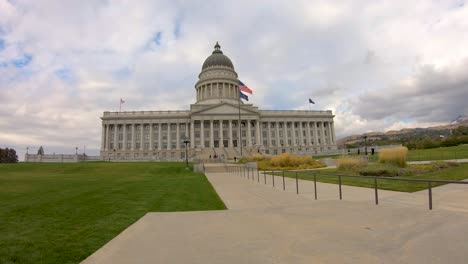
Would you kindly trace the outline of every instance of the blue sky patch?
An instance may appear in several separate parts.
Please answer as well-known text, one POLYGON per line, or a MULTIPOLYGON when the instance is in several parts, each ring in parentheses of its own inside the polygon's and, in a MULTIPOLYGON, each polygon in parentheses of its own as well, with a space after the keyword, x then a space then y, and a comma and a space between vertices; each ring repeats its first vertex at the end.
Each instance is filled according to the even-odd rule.
POLYGON ((28 65, 32 60, 32 56, 28 54, 24 54, 23 57, 12 60, 12 64, 17 68, 22 68, 28 65))
POLYGON ((2 51, 5 47, 5 43, 4 39, 0 39, 0 51, 2 51))
POLYGON ((124 67, 122 68, 117 70, 113 72, 113 76, 117 79, 121 80, 129 78, 131 76, 132 72, 129 67, 124 67))
POLYGON ((62 68, 62 69, 57 70, 54 72, 57 77, 63 81, 69 83, 73 82, 75 79, 75 77, 73 73, 70 69, 66 68, 62 68))
POLYGON ((154 35, 153 40, 153 41, 156 45, 160 46, 161 44, 162 36, 162 32, 158 32, 154 35))

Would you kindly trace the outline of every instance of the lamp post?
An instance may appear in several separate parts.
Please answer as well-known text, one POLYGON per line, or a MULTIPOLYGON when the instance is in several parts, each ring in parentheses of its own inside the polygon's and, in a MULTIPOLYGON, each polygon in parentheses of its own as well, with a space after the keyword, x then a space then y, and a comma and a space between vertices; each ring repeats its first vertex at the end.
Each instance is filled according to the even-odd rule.
POLYGON ((186 155, 185 153, 186 163, 186 170, 190 169, 189 168, 188 163, 188 145, 190 142, 188 138, 185 138, 183 142, 185 145, 186 155))
POLYGON ((367 148, 367 135, 364 135, 363 137, 365 141, 365 155, 367 156, 368 155, 367 148))
POLYGON ((116 159, 116 149, 115 148, 113 149, 114 155, 114 162, 116 159))
POLYGON ((77 156, 78 147, 74 148, 76 149, 76 154, 77 156))

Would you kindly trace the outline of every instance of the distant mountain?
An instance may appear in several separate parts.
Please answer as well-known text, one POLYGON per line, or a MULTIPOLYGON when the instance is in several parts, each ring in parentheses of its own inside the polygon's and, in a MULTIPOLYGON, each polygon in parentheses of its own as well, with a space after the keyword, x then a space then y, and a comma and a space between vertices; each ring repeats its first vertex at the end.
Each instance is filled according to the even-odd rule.
POLYGON ((424 128, 408 128, 402 129, 398 131, 394 130, 385 132, 371 132, 363 134, 353 135, 342 138, 337 140, 338 146, 344 146, 345 144, 352 145, 362 145, 364 141, 363 136, 366 135, 367 137, 367 141, 369 146, 373 144, 378 145, 390 144, 394 144, 404 142, 411 139, 429 137, 446 137, 451 135, 451 131, 457 128, 462 125, 468 126, 468 116, 464 115, 461 115, 446 125, 437 126, 424 128))

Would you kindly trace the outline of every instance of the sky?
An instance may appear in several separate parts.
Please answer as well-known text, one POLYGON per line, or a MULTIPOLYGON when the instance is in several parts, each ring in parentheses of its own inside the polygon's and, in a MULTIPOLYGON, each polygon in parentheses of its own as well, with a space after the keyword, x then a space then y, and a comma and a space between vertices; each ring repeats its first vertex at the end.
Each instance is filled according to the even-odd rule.
POLYGON ((187 110, 197 97, 194 88, 204 60, 212 53, 214 44, 219 41, 222 50, 233 62, 240 79, 254 91, 249 102, 264 109, 332 110, 335 115, 335 129, 338 138, 353 134, 446 124, 460 115, 468 114, 468 9, 466 1, 399 1, 359 1, 302 0, 266 1, 226 1, 86 0, 67 1, 55 0, 0 0, 0 147, 16 148, 21 160, 27 148, 34 154, 42 144, 46 153, 74 153, 77 147, 79 153, 98 154, 101 137, 101 118, 103 111, 118 111, 120 98, 124 98, 123 111, 157 110, 187 110), (308 98, 317 103, 309 106, 308 98))

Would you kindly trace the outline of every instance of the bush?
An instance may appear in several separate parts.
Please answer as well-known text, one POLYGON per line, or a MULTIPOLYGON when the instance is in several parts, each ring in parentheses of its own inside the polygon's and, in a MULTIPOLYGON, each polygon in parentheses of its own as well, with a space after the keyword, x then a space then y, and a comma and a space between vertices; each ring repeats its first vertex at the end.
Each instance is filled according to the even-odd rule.
POLYGON ((309 169, 316 168, 325 167, 325 165, 315 160, 309 156, 299 156, 293 155, 289 153, 284 153, 280 155, 275 156, 270 159, 266 157, 257 157, 257 164, 260 169, 309 169))
POLYGON ((343 171, 347 171, 358 172, 359 170, 367 165, 367 160, 357 158, 353 158, 345 157, 337 160, 337 166, 338 170, 343 171))
POLYGON ((379 152, 379 162, 382 163, 388 163, 396 165, 400 167, 406 167, 407 155, 408 149, 405 147, 397 147, 399 148, 384 149, 379 152))
POLYGON ((407 169, 403 168, 390 164, 372 164, 364 168, 359 171, 359 174, 365 176, 378 176, 393 177, 397 176, 402 177, 400 176, 405 176, 411 173, 411 171, 407 169))

